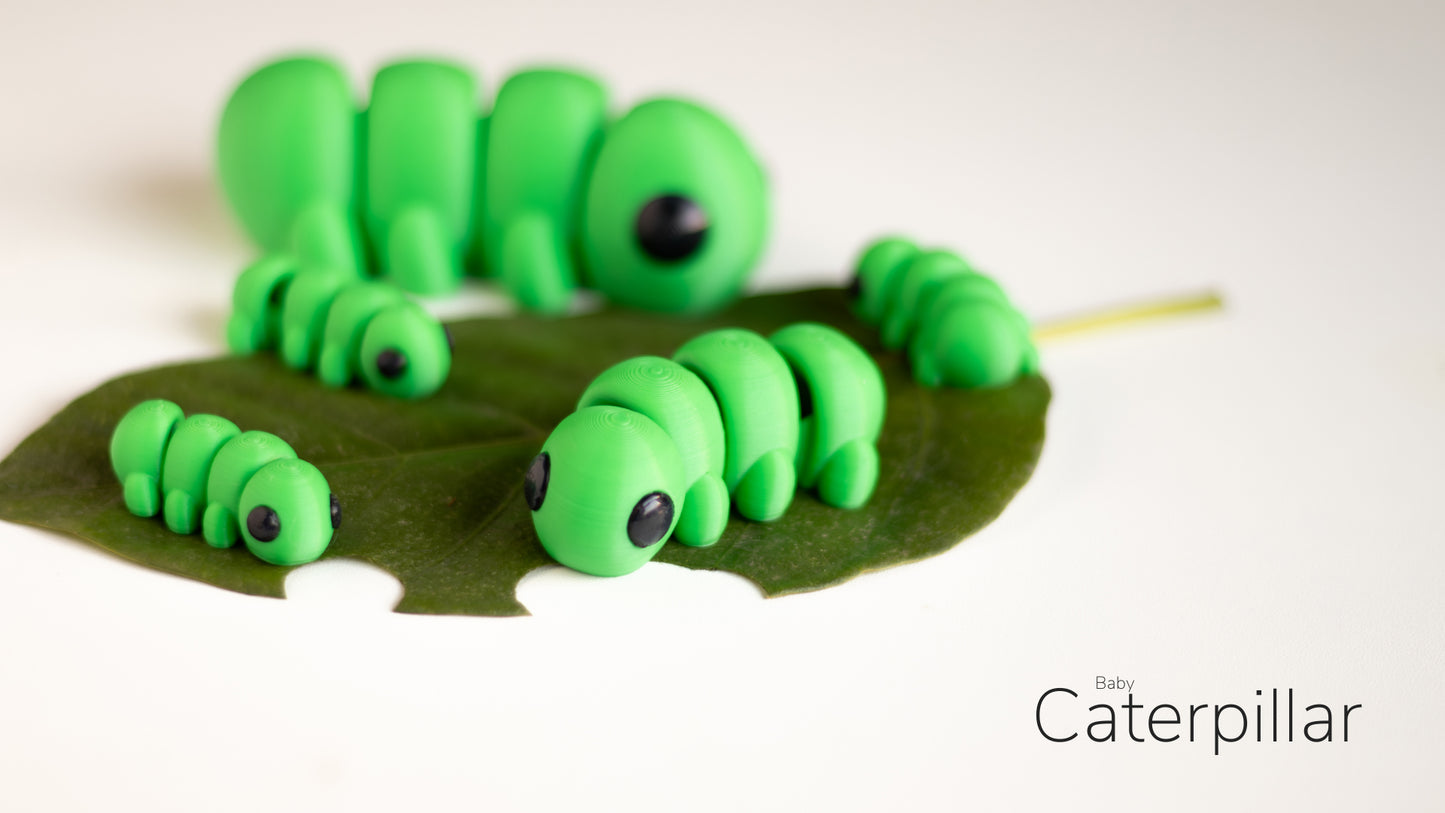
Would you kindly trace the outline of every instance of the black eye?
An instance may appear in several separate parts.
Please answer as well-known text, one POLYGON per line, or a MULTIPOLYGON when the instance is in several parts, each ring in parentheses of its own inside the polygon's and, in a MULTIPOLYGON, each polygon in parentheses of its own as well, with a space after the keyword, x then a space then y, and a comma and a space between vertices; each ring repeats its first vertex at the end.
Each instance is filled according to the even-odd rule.
POLYGON ((333 529, 337 529, 341 523, 341 509, 340 502, 333 493, 330 497, 330 509, 331 525, 333 529))
POLYGON ((855 300, 861 298, 862 288, 862 283, 860 275, 855 274, 846 288, 846 294, 849 299, 855 300))
POLYGON ((387 348, 380 352, 376 359, 376 367, 379 373, 386 379, 393 380, 401 376, 406 370, 408 362, 405 355, 393 348, 387 348))
POLYGON ((443 329, 449 352, 455 353, 455 343, 453 335, 449 327, 443 325, 443 329))
POLYGON ((274 510, 264 505, 258 505, 249 512, 247 519, 247 529, 251 537, 260 542, 271 542, 279 536, 281 529, 280 519, 274 510))
POLYGON ((643 206, 636 219, 635 230, 639 247, 649 256, 662 263, 677 262, 693 254, 703 242, 709 225, 706 212, 691 199, 677 195, 665 195, 653 199, 643 206))
POLYGON ((633 509, 629 518, 627 528, 630 541, 639 548, 648 547, 662 539, 671 525, 674 511, 673 503, 669 496, 661 492, 653 492, 640 499, 633 509))
POLYGON ((539 510, 545 498, 550 474, 550 456, 544 452, 535 457, 527 471, 524 483, 524 496, 527 504, 532 511, 539 510))

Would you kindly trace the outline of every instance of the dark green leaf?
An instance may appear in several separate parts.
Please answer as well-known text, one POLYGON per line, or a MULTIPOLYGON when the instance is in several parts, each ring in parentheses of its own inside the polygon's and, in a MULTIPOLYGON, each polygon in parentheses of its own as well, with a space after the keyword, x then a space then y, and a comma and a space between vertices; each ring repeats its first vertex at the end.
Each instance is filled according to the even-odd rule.
POLYGON ((838 290, 819 290, 749 298, 722 314, 700 321, 608 311, 573 319, 480 319, 453 323, 457 358, 450 381, 436 396, 421 402, 393 401, 358 390, 328 391, 308 375, 290 371, 269 355, 208 361, 149 370, 115 379, 67 406, 0 463, 0 518, 62 531, 145 565, 246 593, 282 596, 287 569, 263 564, 244 549, 212 550, 197 536, 172 535, 159 520, 134 517, 125 510, 108 458, 109 437, 117 421, 132 405, 147 398, 170 398, 188 413, 213 413, 279 435, 324 472, 343 504, 344 520, 326 556, 362 559, 394 573, 404 585, 403 612, 508 615, 526 612, 515 598, 515 584, 529 571, 550 561, 537 542, 520 491, 525 469, 554 424, 571 411, 585 385, 609 364, 639 354, 669 355, 688 338, 715 327, 740 326, 766 332, 795 321, 819 321, 842 328, 875 354, 888 384, 888 415, 880 443, 882 481, 868 507, 842 512, 801 493, 784 519, 766 525, 733 518, 723 539, 710 549, 667 544, 657 560, 693 568, 724 569, 751 579, 769 596, 805 591, 839 583, 861 573, 945 551, 995 518, 1031 474, 1042 446, 1049 387, 1036 377, 994 392, 930 391, 913 384, 898 356, 881 351, 873 332, 852 318, 838 290))

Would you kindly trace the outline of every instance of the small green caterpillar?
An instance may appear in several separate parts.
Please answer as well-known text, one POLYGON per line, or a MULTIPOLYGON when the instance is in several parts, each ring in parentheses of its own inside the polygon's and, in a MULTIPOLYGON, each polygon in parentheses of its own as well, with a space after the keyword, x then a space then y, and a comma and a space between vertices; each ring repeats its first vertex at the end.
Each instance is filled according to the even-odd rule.
POLYGON ((929 387, 946 386, 964 388, 997 387, 1039 371, 1039 359, 1027 319, 1011 304, 1001 287, 953 252, 942 250, 923 251, 906 238, 884 238, 868 245, 856 265, 856 273, 849 290, 861 320, 880 327, 882 345, 889 350, 906 349, 915 379, 929 387))
POLYGON ((110 454, 113 468, 123 487, 124 503, 135 516, 152 517, 161 512, 170 531, 187 535, 202 529, 206 542, 215 548, 231 548, 239 538, 258 558, 276 565, 296 565, 316 560, 326 549, 341 518, 341 507, 323 475, 311 464, 298 459, 292 447, 275 435, 257 431, 241 432, 232 421, 205 413, 186 418, 178 405, 157 398, 137 404, 122 418, 111 437, 110 454))
POLYGON ((382 282, 354 279, 344 272, 322 268, 298 272, 297 265, 282 257, 267 257, 247 268, 237 280, 226 338, 233 352, 242 355, 276 347, 285 364, 297 370, 314 369, 323 384, 343 388, 359 376, 370 388, 396 397, 419 398, 432 394, 446 381, 451 365, 453 345, 450 333, 442 324, 395 287, 382 282))
POLYGON ((477 81, 465 69, 437 61, 412 61, 387 65, 375 77, 368 107, 360 111, 343 72, 329 60, 298 58, 274 62, 255 71, 232 93, 221 118, 218 149, 221 186, 241 223, 266 253, 302 268, 333 268, 361 279, 373 267, 411 293, 444 294, 459 286, 463 268, 493 275, 527 308, 554 313, 564 310, 578 286, 595 287, 616 303, 651 310, 695 312, 714 309, 736 298, 762 247, 768 219, 764 175, 742 139, 719 116, 691 102, 663 98, 642 103, 616 121, 609 121, 607 93, 600 83, 579 72, 538 69, 516 73, 501 86, 489 112, 479 111, 477 81))
POLYGON ((731 503, 745 519, 773 521, 787 511, 797 487, 816 488, 823 503, 853 509, 866 503, 877 484, 879 464, 876 444, 884 418, 886 397, 881 373, 865 351, 837 330, 818 324, 798 322, 765 338, 748 330, 726 329, 703 334, 686 343, 670 360, 646 355, 621 362, 599 375, 580 397, 577 410, 558 424, 525 474, 524 493, 540 542, 552 557, 571 568, 598 576, 631 573, 655 556, 670 533, 689 546, 712 545, 723 535, 731 503))

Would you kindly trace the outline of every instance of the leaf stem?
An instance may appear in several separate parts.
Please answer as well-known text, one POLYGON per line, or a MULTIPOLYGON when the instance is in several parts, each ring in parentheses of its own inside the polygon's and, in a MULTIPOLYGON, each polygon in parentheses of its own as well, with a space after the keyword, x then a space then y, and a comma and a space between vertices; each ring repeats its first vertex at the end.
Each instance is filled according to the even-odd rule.
POLYGON ((1044 322, 1035 327, 1032 334, 1037 341, 1046 342, 1080 333, 1086 333, 1153 319, 1169 318, 1195 313, 1222 311, 1224 306, 1223 300, 1219 293, 1211 290, 1193 294, 1176 296, 1129 305, 1119 306, 1073 316, 1069 316, 1044 322))

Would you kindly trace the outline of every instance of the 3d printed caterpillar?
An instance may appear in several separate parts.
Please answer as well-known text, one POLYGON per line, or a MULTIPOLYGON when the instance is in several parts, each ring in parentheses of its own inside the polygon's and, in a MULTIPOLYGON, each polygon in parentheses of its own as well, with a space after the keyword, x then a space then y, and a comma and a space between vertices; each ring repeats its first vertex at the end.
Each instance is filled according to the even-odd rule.
POLYGON ((228 342, 233 352, 243 354, 277 347, 284 362, 293 369, 314 369, 324 385, 343 388, 358 376, 372 389, 397 397, 420 398, 431 394, 445 382, 451 366, 452 342, 447 328, 398 289, 382 282, 355 279, 343 271, 315 267, 298 273, 296 264, 284 258, 268 257, 250 266, 240 275, 234 291, 233 312, 228 327, 228 342))
POLYGON ((552 557, 571 568, 596 575, 620 575, 634 571, 655 556, 670 533, 689 546, 713 545, 723 534, 731 502, 744 518, 773 521, 786 511, 798 486, 815 487, 824 503, 843 508, 858 508, 870 498, 878 478, 877 439, 883 423, 886 397, 881 373, 866 353, 843 334, 819 324, 798 323, 779 330, 769 339, 742 329, 715 330, 688 341, 671 360, 646 356, 622 362, 602 373, 581 396, 577 410, 558 424, 527 471, 523 490, 541 543, 552 557))
POLYGON ((324 552, 341 520, 340 505, 323 475, 311 464, 298 459, 290 445, 274 435, 257 431, 241 432, 232 421, 204 413, 187 418, 173 402, 157 399, 140 402, 123 417, 111 438, 110 455, 115 473, 122 483, 125 505, 135 515, 149 518, 163 512, 166 526, 175 533, 192 534, 200 527, 208 544, 219 549, 233 546, 239 537, 253 554, 271 564, 295 565, 313 561, 324 552))
POLYGON ((924 251, 904 238, 885 238, 871 244, 860 257, 850 293, 857 299, 857 312, 863 321, 880 327, 882 344, 889 350, 906 349, 915 379, 926 386, 970 388, 1002 386, 1023 375, 1038 373, 1039 360, 1027 320, 1010 302, 996 281, 979 273, 955 253, 940 250, 924 251))
POLYGON ((446 63, 418 61, 388 65, 375 76, 369 107, 359 113, 343 72, 328 61, 304 58, 275 62, 256 71, 237 88, 223 112, 218 139, 221 185, 243 225, 265 251, 302 267, 331 267, 362 277, 372 264, 411 293, 442 294, 458 286, 464 266, 497 276, 525 307, 553 313, 565 309, 575 287, 596 287, 615 302, 650 310, 695 312, 712 309, 735 299, 764 242, 767 216, 764 176, 744 142, 721 118, 697 105, 671 98, 645 102, 609 125, 605 89, 593 79, 573 71, 533 70, 516 74, 502 85, 488 114, 479 115, 476 84, 469 72, 446 63))

